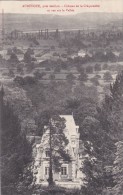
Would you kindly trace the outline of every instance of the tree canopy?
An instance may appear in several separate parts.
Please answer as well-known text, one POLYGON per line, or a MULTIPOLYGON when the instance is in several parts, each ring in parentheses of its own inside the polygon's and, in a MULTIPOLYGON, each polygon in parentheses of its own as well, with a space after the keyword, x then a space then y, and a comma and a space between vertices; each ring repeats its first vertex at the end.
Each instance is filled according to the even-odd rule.
POLYGON ((25 133, 21 131, 21 126, 18 118, 17 115, 15 115, 13 110, 9 103, 3 103, 2 108, 2 114, 1 119, 2 123, 1 130, 2 128, 1 137, 1 174, 2 182, 1 180, 2 190, 2 194, 5 195, 12 193, 12 194, 17 193, 17 186, 21 175, 23 175, 23 171, 26 166, 31 162, 32 158, 32 149, 31 145, 28 141, 25 133))

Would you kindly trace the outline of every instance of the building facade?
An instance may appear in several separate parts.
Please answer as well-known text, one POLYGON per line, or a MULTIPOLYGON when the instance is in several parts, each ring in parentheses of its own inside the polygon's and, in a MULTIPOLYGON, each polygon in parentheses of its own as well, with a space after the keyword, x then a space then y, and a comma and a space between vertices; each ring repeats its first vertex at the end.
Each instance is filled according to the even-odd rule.
MULTIPOLYGON (((80 135, 79 130, 79 126, 76 125, 74 119, 72 115, 60 115, 60 117, 65 119, 65 128, 63 131, 69 142, 65 149, 70 156, 71 157, 71 161, 70 162, 64 161, 61 158, 61 165, 60 170, 59 172, 55 172, 53 169, 53 178, 55 183, 61 186, 72 188, 80 188, 82 183, 82 179, 83 175, 80 169, 81 165, 82 158, 80 150, 80 139, 79 141, 80 135)), ((36 172, 36 183, 39 184, 46 185, 48 184, 47 180, 49 176, 49 155, 50 157, 49 151, 47 148, 47 136, 49 136, 49 132, 47 129, 43 135, 40 143, 36 145, 36 150, 35 167, 37 171, 36 172)))

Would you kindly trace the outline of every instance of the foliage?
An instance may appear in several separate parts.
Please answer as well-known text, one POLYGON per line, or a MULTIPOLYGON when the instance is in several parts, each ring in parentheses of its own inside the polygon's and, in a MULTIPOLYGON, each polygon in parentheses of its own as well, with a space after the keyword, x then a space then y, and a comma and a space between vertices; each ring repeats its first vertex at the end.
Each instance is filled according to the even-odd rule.
POLYGON ((37 72, 34 72, 34 75, 37 80, 39 80, 43 78, 43 76, 47 75, 46 74, 45 72, 41 72, 41 74, 39 71, 35 71, 37 72))
POLYGON ((116 185, 113 187, 112 191, 112 195, 122 195, 123 191, 123 141, 120 141, 116 143, 117 149, 116 155, 114 163, 113 173, 114 179, 116 185))
MULTIPOLYGON (((108 97, 106 98, 106 102, 105 109, 107 109, 107 113, 108 111, 106 118, 106 125, 107 123, 109 130, 110 128, 110 135, 114 141, 115 144, 116 142, 117 151, 115 151, 115 158, 113 158, 114 160, 113 169, 114 185, 110 191, 112 191, 111 195, 112 194, 122 194, 123 189, 123 185, 122 170, 123 166, 122 161, 123 163, 123 157, 122 152, 123 146, 122 142, 123 138, 123 130, 122 132, 123 126, 123 95, 123 72, 121 72, 116 78, 116 80, 114 84, 110 86, 111 93, 110 97, 108 97)), ((104 114, 106 115, 106 113, 104 114)))
POLYGON ((21 64, 20 63, 17 67, 17 73, 21 74, 22 76, 24 73, 24 72, 23 68, 21 64))
POLYGON ((96 77, 94 77, 89 80, 96 86, 100 85, 99 84, 98 78, 96 77))
POLYGON ((103 79, 106 81, 111 81, 113 79, 111 73, 108 71, 104 73, 103 79))
POLYGON ((91 66, 87 66, 86 68, 86 72, 89 73, 93 73, 93 67, 91 66))
POLYGON ((37 77, 29 76, 22 77, 20 76, 16 76, 14 79, 14 81, 17 85, 21 87, 25 85, 33 85, 37 83, 37 77))
POLYGON ((55 74, 50 74, 49 77, 50 80, 55 80, 55 74))
POLYGON ((69 73, 66 77, 66 79, 70 82, 74 81, 76 77, 71 73, 69 73))
POLYGON ((93 56, 93 58, 94 60, 99 62, 104 61, 102 62, 106 61, 106 57, 104 53, 104 52, 99 50, 99 51, 96 52, 93 56))
POLYGON ((37 128, 35 124, 35 118, 37 115, 36 111, 32 105, 32 104, 31 100, 27 97, 25 90, 22 89, 18 87, 8 87, 10 88, 5 88, 5 90, 6 94, 5 99, 12 107, 14 111, 14 112, 18 117, 20 122, 21 128, 21 130, 27 133, 33 135, 31 134, 36 134, 36 130, 37 128))
MULTIPOLYGON (((101 194, 103 189, 104 189, 107 184, 109 179, 105 168, 107 158, 110 153, 110 152, 105 149, 109 147, 111 148, 112 146, 112 142, 110 141, 110 137, 108 137, 104 130, 101 128, 100 121, 93 117, 86 117, 82 124, 82 127, 81 127, 83 131, 82 140, 83 138, 86 153, 87 153, 85 157, 84 164, 82 167, 82 170, 86 177, 85 178, 85 184, 84 191, 85 189, 85 194, 101 194), (104 142, 105 138, 107 140, 104 142)), ((110 186, 111 184, 111 178, 110 180, 110 186)))
POLYGON ((116 62, 116 58, 115 54, 111 51, 108 51, 106 54, 106 59, 107 61, 116 62))
POLYGON ((35 191, 36 194, 40 193, 40 195, 52 195, 50 194, 57 195, 82 195, 84 194, 80 191, 82 190, 76 189, 65 189, 64 187, 56 186, 50 186, 46 187, 42 187, 42 189, 40 189, 40 188, 35 191))
POLYGON ((13 71, 14 70, 10 69, 8 75, 8 76, 13 77, 15 76, 13 71))
POLYGON ((30 51, 27 50, 24 55, 24 60, 26 63, 30 63, 32 59, 30 51))
POLYGON ((103 66, 103 70, 107 70, 108 68, 108 64, 105 63, 103 66))
POLYGON ((81 81, 87 81, 88 76, 87 75, 85 72, 81 71, 81 72, 78 79, 81 81))
POLYGON ((20 124, 17 115, 15 115, 13 110, 9 104, 7 102, 6 106, 5 104, 3 105, 2 114, 2 126, 1 141, 2 139, 1 148, 1 164, 2 190, 2 194, 9 195, 11 190, 14 190, 12 194, 15 194, 17 189, 17 185, 19 181, 19 178, 23 173, 24 168, 30 163, 32 159, 31 155, 32 151, 32 149, 31 145, 26 138, 26 134, 22 133, 20 124))
POLYGON ((101 65, 99 64, 95 64, 94 68, 96 72, 97 71, 101 71, 101 65))
POLYGON ((18 63, 19 61, 17 55, 14 53, 13 52, 10 56, 9 62, 12 63, 18 63))
MULTIPOLYGON (((123 125, 123 100, 122 96, 123 92, 123 72, 118 75, 114 84, 110 88, 110 95, 106 96, 105 95, 105 99, 100 107, 97 107, 97 112, 91 118, 87 116, 84 121, 80 123, 81 138, 84 142, 85 150, 88 154, 84 162, 82 169, 86 176, 85 179, 85 186, 83 189, 85 194, 100 194, 105 190, 103 189, 112 188, 117 194, 122 193, 122 177, 120 174, 120 172, 122 176, 122 153, 121 154, 122 149, 118 149, 116 153, 116 149, 115 143, 123 139, 123 131, 122 133, 123 125), (113 172, 115 173, 114 178, 113 177, 113 172), (113 163, 115 159, 115 165, 113 163), (111 168, 114 167, 114 169, 111 168)), ((123 147, 118 147, 121 148, 123 147)))
POLYGON ((48 138, 47 136, 46 144, 44 141, 44 147, 48 147, 47 148, 49 151, 49 177, 48 179, 49 185, 53 185, 53 170, 58 171, 61 166, 61 159, 65 160, 66 161, 70 161, 70 157, 68 153, 66 152, 65 147, 66 147, 68 143, 68 139, 66 137, 64 133, 65 125, 65 119, 60 117, 57 115, 52 113, 53 111, 54 110, 47 112, 47 116, 49 115, 49 117, 47 117, 47 123, 46 125, 45 132, 48 133, 48 138))

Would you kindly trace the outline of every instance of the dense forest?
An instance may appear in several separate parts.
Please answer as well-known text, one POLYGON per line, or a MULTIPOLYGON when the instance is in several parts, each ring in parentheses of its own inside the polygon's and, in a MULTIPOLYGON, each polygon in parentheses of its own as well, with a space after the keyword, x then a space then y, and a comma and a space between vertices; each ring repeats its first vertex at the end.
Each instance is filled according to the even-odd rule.
MULTIPOLYGON (((82 188, 79 193, 84 195, 97 194, 116 194, 122 194, 122 165, 122 143, 123 135, 122 131, 123 127, 123 116, 122 118, 123 110, 123 72, 116 76, 116 80, 110 87, 110 95, 106 95, 104 100, 99 106, 98 102, 98 96, 96 97, 96 92, 94 86, 90 89, 86 86, 76 86, 73 92, 71 83, 67 82, 63 84, 60 84, 52 80, 48 86, 44 86, 39 83, 32 83, 28 82, 20 87, 19 93, 17 90, 20 83, 14 83, 13 88, 15 91, 13 99, 10 89, 5 88, 3 97, 5 98, 3 102, 1 97, 2 107, 1 105, 2 113, 2 149, 1 153, 2 161, 2 180, 3 194, 7 194, 7 189, 13 188, 18 186, 21 181, 23 186, 29 187, 30 182, 35 182, 29 178, 29 183, 22 178, 23 171, 31 176, 31 170, 26 171, 25 168, 32 162, 31 153, 31 143, 29 143, 25 136, 27 135, 35 135, 42 136, 42 127, 46 124, 47 118, 47 112, 53 111, 59 114, 65 113, 69 114, 73 113, 77 124, 80 126, 80 137, 84 144, 85 153, 88 154, 84 161, 84 166, 82 166, 82 170, 85 174, 85 184, 82 188), (33 119, 32 123, 36 128, 32 130, 27 124, 23 124, 24 122, 23 117, 28 117, 29 121, 33 119), (26 96, 24 100, 24 93, 26 93, 26 96), (23 132, 20 128, 23 127, 23 132), (24 105, 26 101, 26 108, 24 105)), ((3 94, 3 87, 0 94, 3 94)))

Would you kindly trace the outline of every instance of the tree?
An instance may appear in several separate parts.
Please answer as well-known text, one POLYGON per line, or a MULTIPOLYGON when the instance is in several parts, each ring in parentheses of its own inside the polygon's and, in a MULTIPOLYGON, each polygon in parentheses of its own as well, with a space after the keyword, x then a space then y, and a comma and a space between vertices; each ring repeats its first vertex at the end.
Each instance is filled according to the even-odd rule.
POLYGON ((2 194, 5 195, 16 194, 17 192, 17 187, 19 180, 19 179, 21 175, 22 177, 24 168, 28 166, 29 162, 30 164, 32 159, 31 153, 32 155, 32 147, 30 143, 28 141, 24 132, 21 131, 21 128, 17 115, 14 114, 14 112, 9 103, 4 104, 2 90, 0 96, 0 100, 1 118, 1 145, 1 174, 2 182, 1 180, 2 190, 2 194))
POLYGON ((66 77, 67 81, 72 84, 75 82, 73 81, 77 78, 71 73, 69 73, 66 77))
POLYGON ((123 130, 122 132, 123 126, 123 86, 123 72, 121 72, 118 76, 117 74, 116 81, 110 87, 110 91, 111 93, 109 97, 107 97, 107 102, 106 106, 107 110, 107 122, 109 123, 108 127, 109 126, 111 132, 110 135, 113 139, 117 150, 114 152, 115 156, 113 163, 113 170, 114 186, 113 186, 111 191, 113 195, 115 194, 118 195, 122 194, 123 190, 123 176, 122 178, 123 172, 123 151, 122 153, 123 147, 123 130))
POLYGON ((104 73, 103 79, 106 81, 111 81, 113 79, 111 73, 108 71, 104 73))
POLYGON ((46 74, 45 72, 41 72, 41 74, 39 71, 35 71, 37 72, 34 72, 34 75, 37 80, 39 80, 43 78, 43 76, 47 75, 46 74))
POLYGON ((25 76, 24 79, 25 84, 28 85, 26 84, 31 85, 32 85, 38 82, 37 81, 35 78, 36 77, 30 76, 25 76))
POLYGON ((118 58, 118 61, 122 61, 123 59, 123 53, 121 51, 118 58))
POLYGON ((93 67, 91 66, 87 66, 86 68, 86 72, 89 73, 93 73, 93 67))
POLYGON ((16 76, 14 79, 14 81, 17 85, 22 86, 25 84, 24 81, 23 77, 20 76, 16 76))
POLYGON ((94 77, 89 80, 96 86, 100 85, 99 84, 98 78, 96 77, 94 77))
POLYGON ((49 79, 51 80, 55 80, 55 73, 54 75, 53 73, 49 75, 49 79))
POLYGON ((112 191, 112 195, 122 195, 123 191, 123 141, 120 141, 116 143, 117 149, 116 155, 115 158, 113 172, 114 180, 116 185, 113 187, 112 191))
POLYGON ((30 63, 32 59, 31 55, 29 51, 26 51, 24 55, 24 60, 26 63, 30 63))
POLYGON ((57 65, 54 70, 54 73, 59 73, 61 71, 61 67, 58 65, 57 65))
POLYGON ((105 137, 109 137, 109 141, 107 143, 107 138, 105 139, 103 144, 107 144, 107 146, 103 155, 107 157, 107 159, 105 159, 105 168, 112 167, 110 168, 111 172, 107 171, 106 172, 109 176, 109 181, 108 179, 107 187, 108 187, 112 188, 112 192, 115 194, 122 194, 122 168, 122 164, 121 162, 123 161, 122 154, 121 149, 122 151, 123 129, 123 80, 123 72, 121 72, 118 76, 117 74, 116 80, 114 84, 110 85, 110 95, 106 95, 105 100, 102 105, 102 106, 98 111, 98 119, 102 128, 105 132, 107 136, 105 137), (114 180, 115 181, 111 182, 113 174, 114 176, 114 180), (116 145, 117 147, 117 152, 116 149, 116 145))
POLYGON ((104 61, 103 62, 107 60, 107 59, 103 51, 98 51, 93 55, 93 59, 96 61, 100 62, 104 61))
POLYGON ((65 147, 67 146, 68 142, 68 140, 65 135, 63 131, 64 131, 65 125, 65 119, 61 118, 59 115, 55 114, 50 114, 53 112, 48 112, 47 115, 47 122, 45 128, 45 132, 49 133, 48 134, 48 139, 46 145, 48 147, 49 151, 49 176, 48 180, 49 186, 52 186, 54 184, 53 179, 53 170, 58 171, 61 166, 61 159, 62 159, 69 162, 70 161, 70 157, 68 153, 66 152, 65 147))
POLYGON ((103 66, 103 70, 107 70, 108 68, 108 64, 105 63, 103 66))
MULTIPOLYGON (((35 66, 34 62, 30 61, 32 62, 26 64, 26 68, 28 73, 32 72, 32 71, 35 67, 35 66)), ((31 59, 32 61, 32 58, 31 59)))
POLYGON ((87 75, 85 72, 81 72, 81 73, 78 78, 80 81, 87 81, 88 76, 87 75))
POLYGON ((85 159, 82 165, 82 170, 85 175, 85 179, 84 180, 85 184, 85 188, 82 188, 84 192, 86 195, 91 195, 89 194, 95 195, 102 194, 103 190, 108 186, 112 186, 113 180, 112 176, 111 175, 107 170, 106 165, 110 165, 109 162, 109 158, 112 162, 112 153, 111 148, 113 151, 113 143, 109 136, 108 135, 102 127, 100 121, 96 118, 96 114, 95 117, 86 117, 80 127, 82 131, 82 139, 84 144, 85 150, 86 156, 85 154, 85 159))
POLYGON ((101 71, 101 65, 99 64, 95 64, 95 68, 94 66, 95 71, 101 71))
POLYGON ((14 74, 14 71, 11 69, 9 69, 9 71, 8 76, 12 77, 16 76, 14 74))
MULTIPOLYGON (((118 75, 114 84, 110 86, 110 95, 105 95, 105 99, 100 107, 97 107, 97 111, 93 112, 92 113, 92 109, 87 112, 87 108, 92 108, 88 106, 84 110, 80 102, 77 110, 74 111, 74 115, 77 121, 77 123, 80 127, 80 132, 81 138, 84 144, 86 154, 84 163, 83 161, 82 169, 85 175, 85 186, 82 192, 89 195, 92 194, 99 194, 103 193, 104 189, 109 188, 113 188, 115 184, 114 182, 112 170, 113 170, 115 156, 116 148, 115 144, 119 139, 123 141, 123 130, 122 132, 123 126, 123 72, 118 75)), ((74 91, 77 95, 78 99, 80 97, 82 103, 82 96, 80 93, 79 97, 76 88, 74 91)), ((122 182, 119 188, 122 189, 122 182)), ((79 92, 81 92, 80 90, 79 88, 79 92)), ((86 100, 87 102, 87 97, 86 100)))
POLYGON ((106 54, 106 57, 107 61, 116 62, 117 59, 115 55, 112 51, 108 51, 106 54))
POLYGON ((20 65, 18 65, 17 68, 17 73, 23 75, 24 73, 23 67, 20 65))
POLYGON ((10 61, 12 63, 18 63, 19 61, 17 55, 14 53, 13 52, 10 56, 9 62, 10 61))

